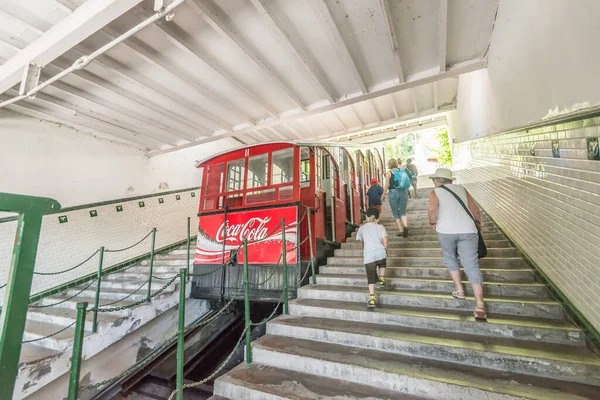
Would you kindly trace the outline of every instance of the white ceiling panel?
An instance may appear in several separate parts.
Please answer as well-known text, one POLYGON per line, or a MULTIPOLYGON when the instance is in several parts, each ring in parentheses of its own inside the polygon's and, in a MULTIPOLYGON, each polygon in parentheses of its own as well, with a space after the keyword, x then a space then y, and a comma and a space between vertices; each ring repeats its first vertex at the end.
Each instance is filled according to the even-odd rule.
MULTIPOLYGON (((73 127, 83 132, 106 136, 147 150, 149 156, 233 136, 245 143, 291 139, 336 138, 414 118, 432 115, 454 108, 458 75, 486 67, 486 52, 493 26, 498 1, 452 0, 227 0, 174 0, 165 0, 165 6, 176 7, 173 13, 154 14, 154 0, 144 1, 55 58, 42 68, 41 83, 72 67, 77 60, 94 52, 150 18, 159 19, 123 40, 104 53, 44 88, 27 87, 27 96, 18 97, 19 84, 4 93, 0 105, 24 114, 73 127)), ((68 16, 87 2, 83 0, 5 0, 0 3, 0 63, 12 59, 60 28, 68 16)))

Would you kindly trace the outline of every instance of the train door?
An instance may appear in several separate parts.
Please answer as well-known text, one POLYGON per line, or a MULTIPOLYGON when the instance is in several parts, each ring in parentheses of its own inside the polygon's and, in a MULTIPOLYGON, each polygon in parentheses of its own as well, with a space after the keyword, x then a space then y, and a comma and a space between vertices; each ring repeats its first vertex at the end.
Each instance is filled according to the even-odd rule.
POLYGON ((333 241, 335 240, 335 180, 333 172, 333 165, 330 154, 326 151, 323 151, 321 156, 323 169, 322 170, 322 181, 324 198, 323 209, 325 216, 324 220, 325 232, 325 236, 326 240, 333 241))
POLYGON ((324 175, 323 158, 323 152, 321 147, 315 147, 313 155, 315 176, 314 203, 315 201, 315 218, 314 220, 315 238, 326 238, 326 211, 327 207, 325 205, 326 200, 325 187, 323 179, 324 175))
POLYGON ((364 157, 361 151, 357 149, 356 154, 356 162, 357 168, 358 186, 360 205, 360 210, 366 210, 365 194, 366 195, 364 188, 365 184, 364 157))

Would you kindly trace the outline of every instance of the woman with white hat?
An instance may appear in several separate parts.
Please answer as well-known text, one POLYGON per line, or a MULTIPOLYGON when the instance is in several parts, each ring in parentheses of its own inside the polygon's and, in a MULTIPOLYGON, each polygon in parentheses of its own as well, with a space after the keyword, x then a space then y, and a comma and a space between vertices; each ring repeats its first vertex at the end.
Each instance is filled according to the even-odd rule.
POLYGON ((461 279, 458 257, 472 287, 476 302, 475 319, 486 320, 485 304, 483 297, 483 282, 478 260, 478 232, 480 228, 481 214, 478 207, 468 192, 463 186, 452 183, 454 179, 451 170, 439 167, 431 177, 435 186, 434 190, 430 193, 428 213, 430 223, 438 235, 438 239, 443 251, 444 262, 449 271, 456 289, 451 296, 461 300, 465 300, 465 294, 461 279), (462 205, 467 205, 468 210, 462 205))

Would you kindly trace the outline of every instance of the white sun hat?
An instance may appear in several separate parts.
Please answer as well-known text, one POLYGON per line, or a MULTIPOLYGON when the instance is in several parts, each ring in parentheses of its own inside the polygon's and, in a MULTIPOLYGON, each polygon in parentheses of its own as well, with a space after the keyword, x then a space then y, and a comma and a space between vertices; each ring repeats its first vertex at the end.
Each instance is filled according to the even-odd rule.
POLYGON ((430 176, 431 179, 442 178, 450 180, 454 180, 455 178, 452 174, 452 170, 445 168, 438 168, 435 172, 435 173, 430 176))

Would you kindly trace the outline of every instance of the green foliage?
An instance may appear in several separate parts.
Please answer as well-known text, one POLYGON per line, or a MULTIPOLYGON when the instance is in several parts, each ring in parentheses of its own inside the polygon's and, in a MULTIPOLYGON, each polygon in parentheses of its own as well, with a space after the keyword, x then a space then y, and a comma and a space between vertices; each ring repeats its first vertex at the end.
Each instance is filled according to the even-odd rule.
POLYGON ((450 145, 447 128, 437 128, 436 138, 438 146, 433 150, 438 160, 438 164, 442 167, 452 167, 452 157, 450 145))
POLYGON ((386 156, 386 159, 395 158, 400 158, 404 164, 407 158, 414 156, 415 144, 415 136, 413 133, 404 135, 398 139, 390 141, 384 144, 384 148, 386 156))

